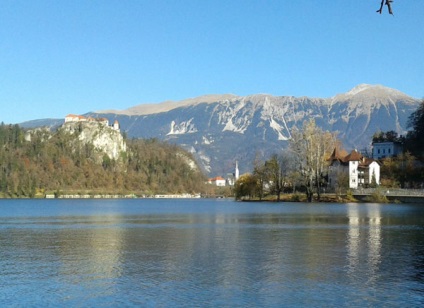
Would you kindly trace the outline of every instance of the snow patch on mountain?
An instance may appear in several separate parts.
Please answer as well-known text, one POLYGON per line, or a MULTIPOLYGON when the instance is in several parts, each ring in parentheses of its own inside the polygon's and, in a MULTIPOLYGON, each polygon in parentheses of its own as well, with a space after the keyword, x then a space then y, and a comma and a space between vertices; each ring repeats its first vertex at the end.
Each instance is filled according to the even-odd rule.
POLYGON ((272 118, 270 120, 270 127, 276 131, 278 135, 278 140, 289 140, 289 137, 285 137, 283 134, 283 132, 284 128, 272 118))
POLYGON ((176 124, 175 120, 174 122, 173 120, 170 125, 170 130, 168 134, 166 135, 178 135, 190 133, 194 133, 198 131, 193 123, 192 124, 193 118, 189 119, 191 120, 181 122, 180 124, 176 124))
POLYGON ((222 111, 218 112, 219 114, 220 123, 225 125, 222 131, 230 131, 239 133, 244 135, 244 133, 251 123, 252 111, 254 114, 254 108, 246 108, 246 98, 230 102, 225 106, 226 108, 222 111))
POLYGON ((215 141, 211 138, 210 140, 208 137, 204 136, 202 136, 202 144, 209 145, 213 143, 215 141))
POLYGON ((372 88, 372 86, 368 84, 360 84, 349 91, 345 94, 348 95, 353 96, 365 90, 372 88))

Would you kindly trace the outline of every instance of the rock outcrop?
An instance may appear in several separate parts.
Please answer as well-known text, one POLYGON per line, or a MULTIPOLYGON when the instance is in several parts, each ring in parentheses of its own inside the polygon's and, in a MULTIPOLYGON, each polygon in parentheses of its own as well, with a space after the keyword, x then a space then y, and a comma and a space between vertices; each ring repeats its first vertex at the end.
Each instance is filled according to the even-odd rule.
POLYGON ((119 160, 122 154, 127 151, 124 139, 120 132, 120 131, 102 123, 94 122, 67 122, 60 128, 71 134, 77 136, 77 139, 83 144, 92 144, 97 153, 99 154, 97 160, 100 162, 105 154, 112 160, 119 160))

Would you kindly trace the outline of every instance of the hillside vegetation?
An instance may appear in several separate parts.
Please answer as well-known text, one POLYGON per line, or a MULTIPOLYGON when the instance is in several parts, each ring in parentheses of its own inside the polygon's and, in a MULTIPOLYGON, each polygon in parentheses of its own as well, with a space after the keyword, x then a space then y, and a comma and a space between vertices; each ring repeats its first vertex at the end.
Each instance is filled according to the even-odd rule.
POLYGON ((175 146, 154 139, 146 140, 126 140, 126 151, 121 151, 118 159, 110 158, 107 154, 102 152, 90 142, 80 140, 78 133, 70 133, 68 129, 60 129, 53 133, 43 129, 27 132, 17 125, 8 125, 0 124, 0 197, 29 197, 42 196, 46 194, 123 194, 188 193, 202 193, 205 179, 190 154, 175 146))

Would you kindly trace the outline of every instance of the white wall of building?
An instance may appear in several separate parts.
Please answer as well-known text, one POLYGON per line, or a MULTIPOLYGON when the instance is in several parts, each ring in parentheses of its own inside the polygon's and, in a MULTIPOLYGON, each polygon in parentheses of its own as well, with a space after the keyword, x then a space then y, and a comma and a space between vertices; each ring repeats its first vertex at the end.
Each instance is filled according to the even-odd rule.
POLYGON ((375 161, 371 163, 369 167, 369 183, 372 183, 372 177, 374 173, 375 177, 377 185, 380 185, 380 165, 376 162, 375 161))
POLYGON ((358 187, 358 161, 350 161, 349 164, 349 188, 357 189, 358 187))

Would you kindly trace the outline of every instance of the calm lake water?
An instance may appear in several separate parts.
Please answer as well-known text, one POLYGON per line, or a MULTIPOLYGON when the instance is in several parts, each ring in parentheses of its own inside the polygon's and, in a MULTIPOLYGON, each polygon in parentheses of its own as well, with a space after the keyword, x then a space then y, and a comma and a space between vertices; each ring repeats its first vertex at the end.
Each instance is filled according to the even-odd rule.
POLYGON ((240 203, 227 200, 142 200, 0 200, 0 306, 42 306, 103 307, 130 306, 153 307, 209 307, 354 306, 424 306, 424 205, 334 204, 264 203, 240 203))

